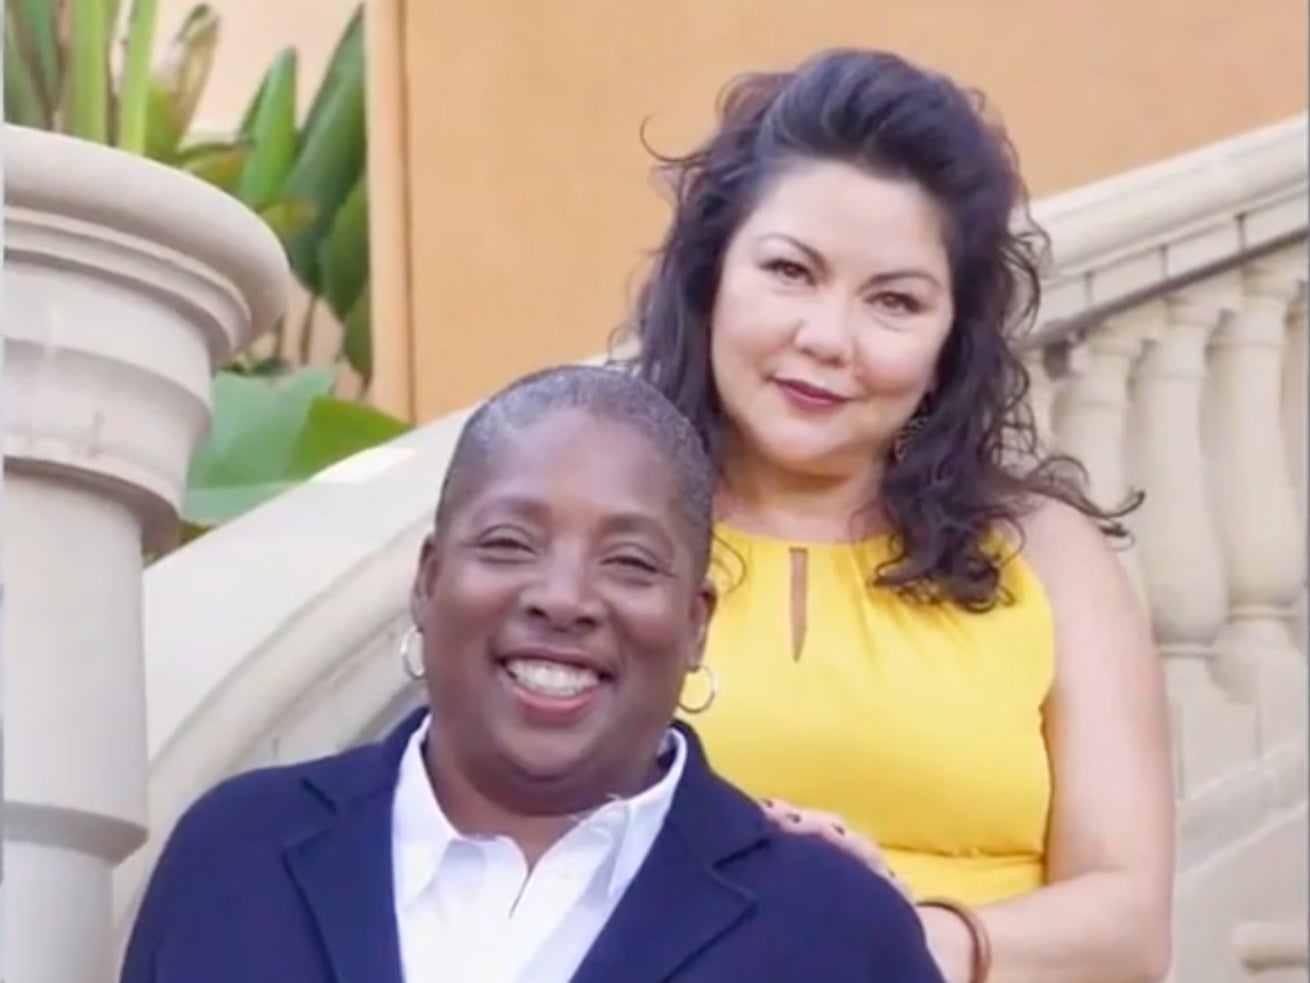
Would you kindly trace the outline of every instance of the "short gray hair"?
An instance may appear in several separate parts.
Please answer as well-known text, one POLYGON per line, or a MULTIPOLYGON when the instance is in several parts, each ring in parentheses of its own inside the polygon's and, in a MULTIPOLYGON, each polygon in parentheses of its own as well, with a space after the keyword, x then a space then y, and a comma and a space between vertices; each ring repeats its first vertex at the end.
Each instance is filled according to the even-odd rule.
POLYGON ((716 475, 711 459, 690 421, 653 385, 619 370, 594 366, 570 365, 540 370, 519 379, 491 396, 471 414, 458 436, 441 490, 436 511, 436 524, 440 530, 455 488, 467 474, 488 459, 499 442, 559 411, 581 410, 601 420, 631 427, 661 454, 675 482, 678 503, 688 534, 688 546, 701 569, 708 565, 716 475))

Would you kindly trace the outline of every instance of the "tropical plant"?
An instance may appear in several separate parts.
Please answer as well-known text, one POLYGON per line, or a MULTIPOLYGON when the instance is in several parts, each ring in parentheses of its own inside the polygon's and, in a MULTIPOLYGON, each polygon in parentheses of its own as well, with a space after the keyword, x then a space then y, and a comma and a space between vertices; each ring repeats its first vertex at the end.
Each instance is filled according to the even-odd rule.
MULTIPOLYGON (((368 287, 368 217, 365 112, 365 61, 362 12, 358 9, 344 30, 301 128, 296 123, 298 56, 294 48, 285 49, 274 59, 248 108, 231 149, 239 166, 207 177, 266 216, 282 238, 296 276, 314 298, 326 303, 343 327, 340 355, 366 384, 371 376, 368 287)), ((314 304, 309 305, 300 335, 300 362, 308 361, 314 304)))
POLYGON ((240 199, 269 225, 284 245, 294 274, 312 298, 300 327, 298 356, 287 359, 283 325, 278 326, 272 356, 242 355, 214 380, 215 416, 211 436, 194 461, 185 518, 201 527, 224 521, 305 477, 309 466, 322 466, 402 431, 405 425, 363 404, 334 397, 331 370, 307 365, 317 304, 326 304, 343 326, 338 356, 367 387, 371 374, 363 27, 361 9, 348 22, 302 124, 296 119, 298 56, 293 47, 280 52, 269 66, 235 133, 217 138, 192 133, 193 118, 209 75, 221 30, 215 8, 203 3, 189 12, 157 63, 152 63, 158 0, 132 0, 126 14, 119 72, 113 70, 122 0, 9 0, 5 4, 4 79, 6 121, 68 134, 146 156, 197 176, 240 199))
POLYGON ((192 461, 185 514, 187 537, 223 522, 304 481, 343 458, 396 437, 407 429, 407 425, 372 409, 329 396, 334 376, 329 368, 312 366, 293 373, 263 378, 224 372, 216 378, 213 390, 214 422, 209 437, 192 461))

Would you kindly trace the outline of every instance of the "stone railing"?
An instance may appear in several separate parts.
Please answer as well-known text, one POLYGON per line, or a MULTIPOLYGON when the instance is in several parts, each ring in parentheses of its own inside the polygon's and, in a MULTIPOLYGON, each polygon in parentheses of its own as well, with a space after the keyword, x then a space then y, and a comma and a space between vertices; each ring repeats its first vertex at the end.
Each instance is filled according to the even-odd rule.
MULTIPOLYGON (((1036 218, 1051 233, 1054 261, 1038 326, 1029 340, 1034 406, 1050 442, 1085 462, 1094 496, 1108 503, 1141 486, 1148 499, 1131 520, 1137 543, 1122 556, 1152 615, 1171 693, 1180 817, 1177 982, 1234 983, 1267 971, 1247 940, 1303 919, 1306 908, 1304 565, 1306 365, 1305 238, 1307 232, 1306 119, 1300 118, 1039 203, 1036 218)), ((118 871, 119 918, 126 920, 145 871, 179 811, 202 789, 234 769, 334 750, 375 734, 415 699, 395 655, 417 551, 462 414, 457 414, 329 470, 305 486, 166 558, 147 571, 145 592, 152 833, 150 843, 118 871)), ((1278 967, 1305 954, 1279 935, 1278 967)))
MULTIPOLYGON (((1306 191, 1304 162, 1276 180, 1279 141, 1289 128, 1250 136, 1231 170, 1198 174, 1178 161, 1134 175, 1149 210, 1175 204, 1175 224, 1069 262, 1068 254, 1050 283, 1042 324, 1029 341, 1034 410, 1051 446, 1076 456, 1087 467, 1093 494, 1103 504, 1122 502, 1131 488, 1146 491, 1145 503, 1129 519, 1136 543, 1121 556, 1150 611, 1169 686, 1180 826, 1177 981, 1192 983, 1245 979, 1258 968, 1234 938, 1264 938, 1274 925, 1305 922, 1307 678, 1305 633, 1306 545, 1306 191), (1211 199, 1197 191, 1203 179, 1246 194, 1211 199)), ((1077 228, 1085 206, 1092 222, 1105 220, 1092 194, 1056 202, 1042 219, 1057 232, 1077 228)), ((1297 958, 1305 979, 1305 937, 1281 933, 1280 967, 1297 958)), ((1135 196, 1123 194, 1101 205, 1126 210, 1135 196)))

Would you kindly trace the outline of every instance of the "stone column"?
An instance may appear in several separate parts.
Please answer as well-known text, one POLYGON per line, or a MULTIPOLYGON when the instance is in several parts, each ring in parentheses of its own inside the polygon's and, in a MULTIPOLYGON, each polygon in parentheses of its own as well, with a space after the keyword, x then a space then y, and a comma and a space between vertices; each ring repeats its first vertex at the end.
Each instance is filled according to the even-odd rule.
POLYGON ((1283 439, 1281 392, 1288 307, 1300 288, 1296 278, 1273 264, 1256 264, 1242 271, 1242 299, 1236 311, 1223 318, 1211 344, 1210 373, 1204 417, 1208 484, 1214 497, 1217 528, 1225 562, 1229 617, 1219 642, 1218 677, 1232 695, 1256 708, 1263 750, 1305 740, 1306 669, 1289 633, 1288 618, 1301 592, 1305 573, 1305 545, 1283 439))
MULTIPOLYGON (((123 574, 140 565, 142 540, 138 519, 128 503, 107 496, 93 486, 38 473, 7 460, 3 529, 5 582, 9 585, 3 640, 8 664, 5 814, 7 979, 94 980, 107 978, 110 871, 144 839, 146 772, 144 708, 140 661, 127 657, 140 649, 140 580, 123 574)), ((7 322, 14 308, 6 297, 4 316, 7 322)), ((6 269, 6 281, 22 274, 6 269)))
MULTIPOLYGON (((1072 351, 1068 375, 1054 405, 1054 429, 1057 449, 1077 459, 1088 471, 1090 497, 1101 507, 1114 507, 1124 502, 1130 490, 1126 474, 1126 433, 1129 409, 1129 375, 1148 335, 1159 328, 1164 313, 1160 304, 1149 304, 1099 325, 1086 340, 1072 351)), ((1139 595, 1145 601, 1144 583, 1135 543, 1120 550, 1120 558, 1139 595)), ((1127 523, 1131 527, 1136 517, 1128 516, 1127 523)))
POLYGON ((1199 288, 1167 299, 1164 324, 1157 337, 1148 340, 1132 378, 1128 438, 1130 480, 1147 493, 1136 524, 1139 554, 1156 637, 1165 665, 1169 685, 1179 792, 1184 796, 1250 761, 1256 755, 1254 721, 1250 708, 1234 705, 1216 685, 1211 672, 1216 640, 1226 620, 1227 594, 1223 560, 1206 483, 1201 438, 1202 394, 1207 372, 1206 348, 1225 311, 1225 297, 1199 288))
POLYGON ((145 839, 148 771, 141 629, 141 575, 145 557, 172 545, 190 458, 208 426, 210 373, 230 354, 273 323, 285 303, 286 261, 278 242, 264 224, 223 193, 169 168, 81 141, 6 125, 3 289, 5 457, 2 570, 5 587, 4 788, 5 930, 3 979, 23 983, 95 983, 113 978, 111 870, 145 839))

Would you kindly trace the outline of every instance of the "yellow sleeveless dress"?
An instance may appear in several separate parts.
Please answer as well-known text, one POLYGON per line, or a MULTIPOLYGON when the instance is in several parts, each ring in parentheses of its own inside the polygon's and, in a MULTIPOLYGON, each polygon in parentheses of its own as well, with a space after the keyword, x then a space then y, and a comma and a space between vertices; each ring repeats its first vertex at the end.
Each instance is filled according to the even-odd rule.
MULTIPOLYGON (((945 896, 966 903, 987 903, 1032 890, 1042 884, 1051 787, 1041 711, 1055 668, 1052 619, 1044 591, 1031 570, 1016 556, 1003 566, 1003 581, 1014 602, 976 615, 946 605, 922 607, 867 585, 873 571, 889 554, 885 538, 852 544, 794 544, 719 528, 713 575, 721 595, 708 640, 706 659, 717 677, 718 695, 709 711, 686 718, 701 735, 715 770, 756 797, 777 797, 803 807, 832 811, 882 848, 892 868, 918 897, 945 896), (798 655, 793 650, 791 576, 795 550, 806 553, 806 628, 798 655)), ((704 698, 704 674, 694 675, 683 696, 692 707, 704 698)))

